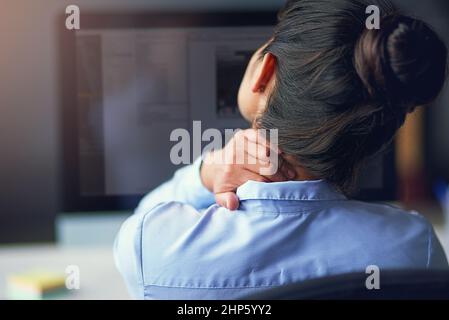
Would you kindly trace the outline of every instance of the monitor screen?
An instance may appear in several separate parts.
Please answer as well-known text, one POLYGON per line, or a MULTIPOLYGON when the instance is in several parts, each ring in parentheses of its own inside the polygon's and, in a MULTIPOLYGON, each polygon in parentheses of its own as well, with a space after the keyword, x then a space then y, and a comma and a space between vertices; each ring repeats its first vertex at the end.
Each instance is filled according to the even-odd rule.
MULTIPOLYGON (((65 32, 63 41, 64 103, 64 139, 65 197, 64 206, 66 211, 87 211, 132 209, 143 195, 156 187, 169 178, 178 167, 170 162, 170 151, 174 144, 170 139, 171 132, 181 127, 191 132, 193 121, 201 121, 202 130, 209 128, 228 129, 245 128, 249 127, 238 111, 237 94, 241 80, 252 54, 270 38, 276 18, 276 13, 261 13, 132 15, 119 16, 103 15, 90 15, 83 17, 83 28, 75 32, 65 32)), ((386 182, 385 177, 390 176, 394 165, 390 152, 371 161, 360 178, 360 198, 374 200, 390 199, 394 190, 391 181, 386 182)))

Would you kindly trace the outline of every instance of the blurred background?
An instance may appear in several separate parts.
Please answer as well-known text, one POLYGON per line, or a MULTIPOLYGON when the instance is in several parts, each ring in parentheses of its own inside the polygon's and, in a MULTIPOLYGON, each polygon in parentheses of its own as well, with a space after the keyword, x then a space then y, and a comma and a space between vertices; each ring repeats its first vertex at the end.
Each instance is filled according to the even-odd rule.
MULTIPOLYGON (((62 267, 69 264, 85 265, 87 279, 100 283, 105 279, 98 276, 103 270, 103 277, 108 277, 111 286, 85 292, 83 297, 112 298, 126 298, 126 293, 113 267, 111 248, 113 239, 121 223, 131 211, 107 212, 64 212, 64 167, 62 163, 64 142, 62 117, 63 103, 61 96, 62 89, 60 39, 61 18, 67 5, 76 4, 84 12, 127 14, 126 13, 176 11, 194 12, 199 11, 263 11, 276 10, 282 6, 282 0, 79 0, 0 0, 0 236, 0 298, 3 298, 4 275, 16 270, 26 270, 33 267, 62 267), (93 261, 103 261, 98 265, 93 261)), ((397 203, 409 209, 417 210, 431 220, 449 254, 449 231, 446 227, 444 209, 444 198, 445 186, 449 180, 449 88, 447 87, 437 102, 429 108, 423 109, 410 116, 396 143, 397 203)), ((397 4, 405 11, 421 18, 431 24, 449 44, 449 2, 445 0, 395 0, 397 4)))

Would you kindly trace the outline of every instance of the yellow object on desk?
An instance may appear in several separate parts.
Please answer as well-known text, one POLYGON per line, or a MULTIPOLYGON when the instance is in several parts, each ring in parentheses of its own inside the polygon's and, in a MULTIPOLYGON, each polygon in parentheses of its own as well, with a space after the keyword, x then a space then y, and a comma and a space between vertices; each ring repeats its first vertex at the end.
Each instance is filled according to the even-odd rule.
POLYGON ((7 277, 7 298, 14 300, 31 300, 54 299, 59 297, 68 292, 65 283, 65 274, 46 271, 34 271, 26 273, 13 275, 7 277))

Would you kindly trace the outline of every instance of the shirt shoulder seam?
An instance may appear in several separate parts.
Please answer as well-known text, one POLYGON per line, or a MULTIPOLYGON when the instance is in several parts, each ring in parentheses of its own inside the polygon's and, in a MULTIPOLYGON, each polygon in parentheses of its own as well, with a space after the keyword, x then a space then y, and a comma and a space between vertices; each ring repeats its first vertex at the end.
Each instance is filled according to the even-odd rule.
POLYGON ((167 204, 167 202, 162 202, 160 203, 144 213, 142 215, 139 222, 139 233, 138 237, 139 245, 138 251, 139 257, 139 265, 138 265, 140 277, 140 282, 142 285, 142 297, 145 297, 145 283, 144 278, 143 257, 143 227, 145 223, 147 216, 160 207, 167 204))
POLYGON ((430 267, 431 258, 432 244, 432 228, 429 223, 428 226, 428 250, 427 254, 428 254, 427 260, 427 264, 426 266, 428 270, 430 267))

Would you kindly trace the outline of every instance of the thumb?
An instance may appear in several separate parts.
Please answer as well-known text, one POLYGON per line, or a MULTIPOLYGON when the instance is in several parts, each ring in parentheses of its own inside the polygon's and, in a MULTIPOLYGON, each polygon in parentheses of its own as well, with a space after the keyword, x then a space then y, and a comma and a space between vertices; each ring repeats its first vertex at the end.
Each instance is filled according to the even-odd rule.
POLYGON ((228 209, 229 210, 233 211, 238 209, 239 205, 239 200, 237 196, 234 192, 225 192, 223 193, 219 193, 215 195, 215 199, 217 204, 228 209))

